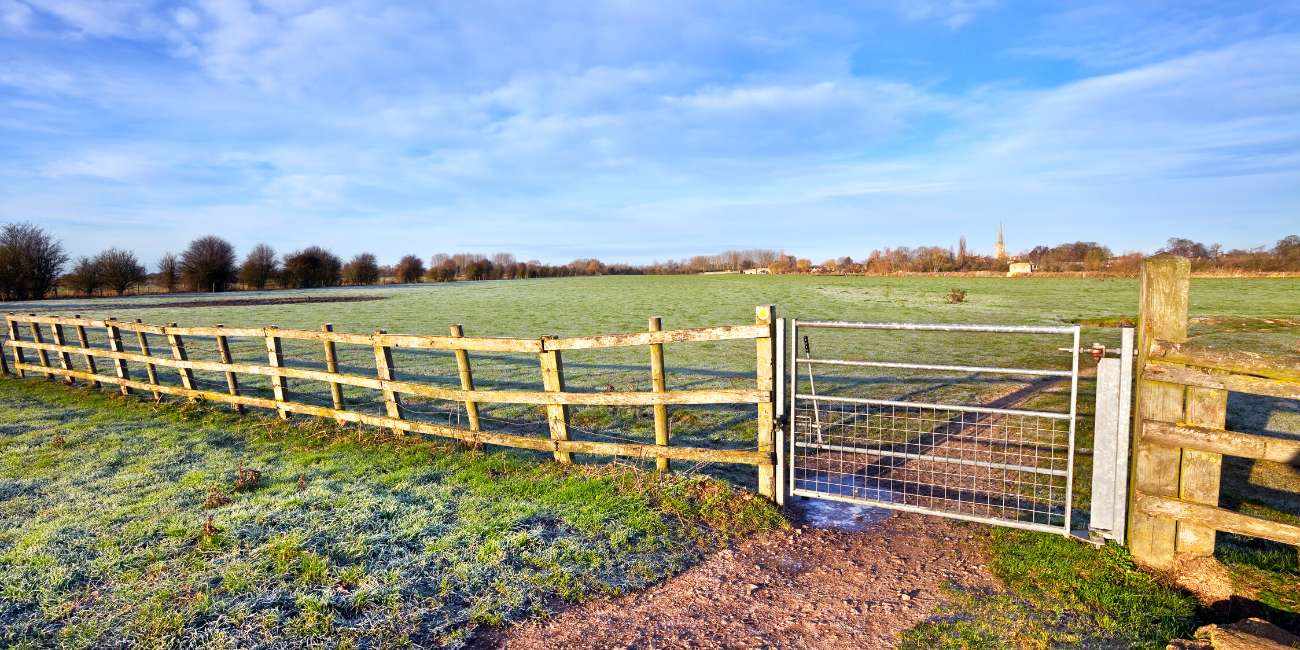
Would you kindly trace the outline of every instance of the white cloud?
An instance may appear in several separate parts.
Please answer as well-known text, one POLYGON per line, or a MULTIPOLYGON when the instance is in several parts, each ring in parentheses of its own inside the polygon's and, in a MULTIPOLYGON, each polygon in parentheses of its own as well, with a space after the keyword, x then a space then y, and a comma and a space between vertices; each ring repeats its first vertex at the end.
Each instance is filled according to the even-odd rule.
POLYGON ((895 4, 896 10, 907 19, 915 21, 926 20, 933 20, 941 22, 953 30, 958 29, 973 21, 979 12, 995 8, 1000 4, 997 0, 898 0, 895 4))
POLYGON ((116 151, 88 152, 69 158, 56 161, 46 166, 44 170, 45 175, 54 178, 73 176, 91 177, 123 182, 139 180, 149 176, 157 169, 157 163, 146 156, 116 151))

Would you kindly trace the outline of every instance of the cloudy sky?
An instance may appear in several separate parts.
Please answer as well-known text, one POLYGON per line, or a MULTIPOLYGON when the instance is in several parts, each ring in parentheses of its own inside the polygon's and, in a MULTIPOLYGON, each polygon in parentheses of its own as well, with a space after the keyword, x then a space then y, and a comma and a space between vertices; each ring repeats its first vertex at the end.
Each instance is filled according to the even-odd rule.
POLYGON ((404 253, 511 250, 521 257, 560 262, 584 255, 635 263, 740 247, 782 248, 807 257, 864 256, 879 246, 951 245, 964 233, 976 250, 990 251, 998 222, 1005 222, 1010 249, 1082 239, 1150 252, 1172 235, 1250 247, 1300 231, 1300 2, 1120 2, 1073 6, 974 0, 910 0, 836 3, 682 2, 667 0, 410 2, 281 0, 0 0, 0 221, 27 220, 48 226, 77 255, 117 244, 151 259, 209 231, 228 236, 242 251, 263 240, 282 250, 320 243, 346 255, 368 249, 388 260, 404 253))

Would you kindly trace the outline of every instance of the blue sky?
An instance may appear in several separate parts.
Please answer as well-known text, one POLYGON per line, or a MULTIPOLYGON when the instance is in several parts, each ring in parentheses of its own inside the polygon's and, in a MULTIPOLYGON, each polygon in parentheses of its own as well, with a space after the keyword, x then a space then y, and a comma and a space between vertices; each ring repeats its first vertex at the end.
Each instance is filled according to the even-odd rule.
POLYGON ((282 251, 319 243, 346 255, 369 249, 389 261, 404 253, 507 251, 556 263, 584 255, 634 263, 747 247, 779 248, 814 259, 867 253, 883 246, 951 245, 964 234, 976 250, 991 252, 997 223, 1004 222, 1011 250, 1080 239, 1103 241, 1118 250, 1153 250, 1174 234, 1233 247, 1263 245, 1300 230, 1300 2, 1119 2, 1075 5, 972 0, 823 3, 626 1, 506 2, 410 2, 279 0, 0 0, 0 221, 29 220, 48 226, 75 255, 114 245, 134 249, 147 261, 209 231, 229 237, 242 252, 262 240, 282 251))

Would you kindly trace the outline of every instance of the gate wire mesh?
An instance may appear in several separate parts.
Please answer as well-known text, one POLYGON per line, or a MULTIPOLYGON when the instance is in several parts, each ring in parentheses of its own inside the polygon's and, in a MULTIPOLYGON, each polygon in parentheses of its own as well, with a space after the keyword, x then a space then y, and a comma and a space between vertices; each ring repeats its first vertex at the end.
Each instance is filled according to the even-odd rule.
MULTIPOLYGON (((791 442, 789 446, 791 493, 1032 529, 1069 533, 1074 408, 1068 413, 1052 413, 934 404, 882 404, 885 400, 856 399, 830 395, 816 396, 798 393, 799 380, 792 376, 791 442)), ((1061 381, 1071 382, 1071 406, 1076 396, 1077 362, 1061 381)), ((809 372, 795 340, 796 361, 790 372, 809 372)))

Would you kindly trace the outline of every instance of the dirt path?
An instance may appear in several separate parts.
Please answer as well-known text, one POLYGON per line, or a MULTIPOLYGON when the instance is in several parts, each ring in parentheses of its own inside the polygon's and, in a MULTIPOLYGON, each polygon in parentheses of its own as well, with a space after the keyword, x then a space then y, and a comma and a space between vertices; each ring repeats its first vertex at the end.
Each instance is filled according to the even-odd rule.
POLYGON ((549 620, 505 630, 501 638, 485 639, 484 646, 513 649, 558 648, 892 648, 898 634, 932 614, 945 581, 976 589, 991 586, 991 579, 972 540, 983 528, 910 513, 887 515, 877 510, 854 509, 857 517, 882 518, 858 531, 807 527, 755 537, 732 549, 720 551, 688 571, 653 588, 611 600, 594 601, 565 611, 549 620))

